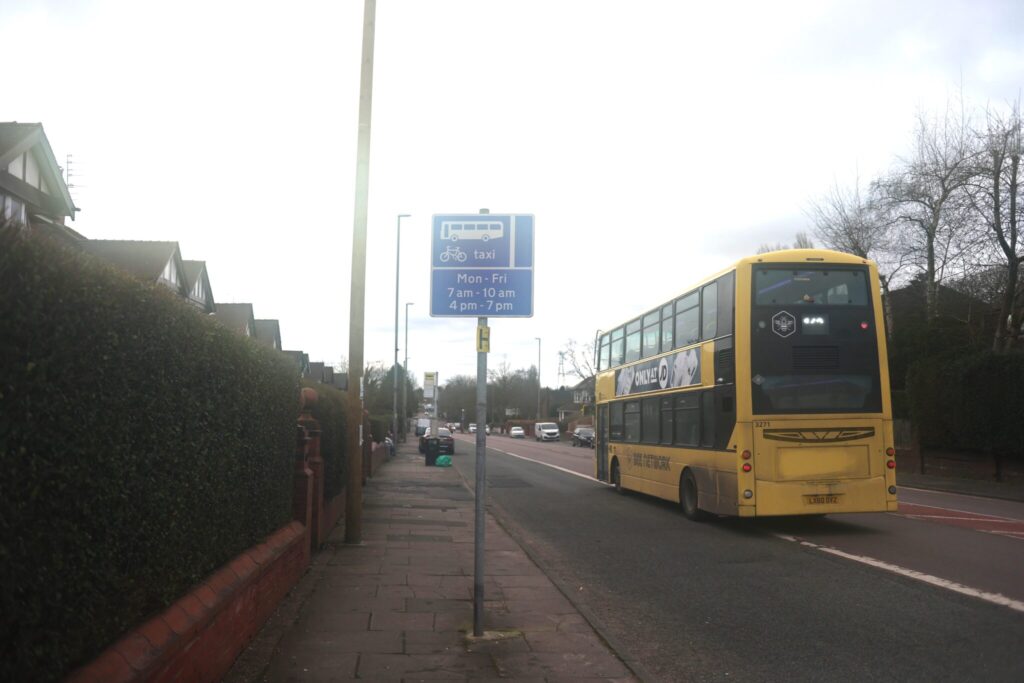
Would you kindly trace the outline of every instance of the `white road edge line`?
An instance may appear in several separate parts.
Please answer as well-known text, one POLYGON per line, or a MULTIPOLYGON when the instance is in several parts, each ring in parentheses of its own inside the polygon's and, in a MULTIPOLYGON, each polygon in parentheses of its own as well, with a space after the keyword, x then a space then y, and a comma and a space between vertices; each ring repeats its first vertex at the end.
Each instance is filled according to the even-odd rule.
POLYGON ((833 548, 802 540, 792 536, 775 534, 779 538, 827 553, 920 581, 928 584, 1009 608, 1019 612, 1024 612, 1024 602, 1013 599, 998 593, 992 593, 973 588, 945 579, 895 565, 868 557, 849 553, 833 548))
POLYGON ((577 472, 561 467, 523 456, 511 453, 492 447, 488 448, 502 454, 541 465, 569 474, 586 479, 593 482, 601 484, 606 487, 611 485, 600 481, 591 476, 577 472))

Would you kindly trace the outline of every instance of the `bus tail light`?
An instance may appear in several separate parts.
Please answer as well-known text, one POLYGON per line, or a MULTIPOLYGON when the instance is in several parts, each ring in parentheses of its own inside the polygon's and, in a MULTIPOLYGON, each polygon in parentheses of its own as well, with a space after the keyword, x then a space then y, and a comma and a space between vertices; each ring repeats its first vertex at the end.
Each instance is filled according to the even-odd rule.
POLYGON ((742 459, 747 460, 749 460, 752 456, 750 451, 748 450, 744 450, 741 455, 742 459))
POLYGON ((888 460, 886 464, 889 469, 894 469, 896 468, 896 464, 894 460, 888 460))
POLYGON ((751 464, 749 463, 743 463, 742 468, 743 472, 750 472, 752 468, 751 464))
POLYGON ((753 493, 752 490, 748 489, 743 491, 743 495, 745 499, 749 499, 753 497, 753 493))
POLYGON ((896 456, 895 455, 895 449, 892 447, 888 447, 885 452, 887 456, 892 457, 896 456))
POLYGON ((888 488, 888 492, 893 495, 897 494, 897 490, 896 486, 891 486, 888 488))

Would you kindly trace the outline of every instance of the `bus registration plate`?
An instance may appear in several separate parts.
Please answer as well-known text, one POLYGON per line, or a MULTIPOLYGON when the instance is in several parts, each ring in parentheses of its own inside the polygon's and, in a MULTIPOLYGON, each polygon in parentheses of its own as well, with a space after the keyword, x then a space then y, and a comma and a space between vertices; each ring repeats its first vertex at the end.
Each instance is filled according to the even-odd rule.
POLYGON ((810 505, 827 505, 838 504, 842 494, 812 494, 803 496, 805 504, 810 505))

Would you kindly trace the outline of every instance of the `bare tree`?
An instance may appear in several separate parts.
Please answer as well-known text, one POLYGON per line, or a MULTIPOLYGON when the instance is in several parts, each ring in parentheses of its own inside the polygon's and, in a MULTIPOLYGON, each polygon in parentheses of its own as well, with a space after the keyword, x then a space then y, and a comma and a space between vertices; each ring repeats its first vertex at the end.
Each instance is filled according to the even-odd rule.
POLYGON ((940 118, 920 113, 918 117, 912 154, 888 175, 875 181, 873 187, 881 209, 887 211, 891 219, 902 232, 899 244, 904 254, 913 257, 924 276, 925 287, 926 317, 933 320, 937 312, 938 283, 965 253, 964 235, 969 224, 965 210, 964 190, 970 178, 974 159, 966 113, 954 111, 950 105, 940 118))
POLYGON ((773 245, 764 242, 758 247, 757 254, 762 254, 774 251, 779 251, 788 249, 789 247, 785 245, 780 242, 777 242, 773 245))
POLYGON ((811 249, 815 248, 813 241, 807 233, 801 231, 796 233, 794 242, 791 247, 778 241, 774 245, 767 243, 763 243, 758 247, 757 254, 762 254, 774 251, 778 251, 791 249, 811 249))
POLYGON ((796 249, 811 249, 815 248, 813 241, 807 233, 802 231, 796 233, 793 248, 796 249))
POLYGON ((815 227, 815 233, 825 247, 875 261, 879 267, 879 277, 882 290, 887 334, 892 335, 894 323, 890 296, 891 286, 907 262, 899 249, 894 249, 892 244, 893 230, 890 222, 869 193, 862 194, 860 181, 857 177, 852 189, 843 189, 836 182, 825 196, 812 203, 807 213, 815 227))
POLYGON ((581 380, 586 380, 596 375, 594 347, 594 342, 580 344, 574 339, 569 339, 562 350, 563 357, 569 364, 569 373, 577 377, 581 380))
POLYGON ((993 349, 997 352, 1007 350, 1013 345, 1020 322, 1014 319, 1020 284, 1020 267, 1024 254, 1020 238, 1021 215, 1024 211, 1021 201, 1022 120, 1019 100, 1006 115, 991 111, 987 111, 985 128, 977 134, 980 150, 977 160, 976 173, 969 186, 970 206, 984 227, 986 235, 995 245, 1001 262, 999 270, 1004 272, 1000 312, 993 341, 993 349))

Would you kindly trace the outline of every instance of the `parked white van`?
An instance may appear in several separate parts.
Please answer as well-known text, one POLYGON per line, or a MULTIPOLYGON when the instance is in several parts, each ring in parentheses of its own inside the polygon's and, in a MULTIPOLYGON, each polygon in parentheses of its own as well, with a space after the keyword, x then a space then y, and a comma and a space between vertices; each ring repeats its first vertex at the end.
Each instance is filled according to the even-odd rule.
POLYGON ((534 427, 535 439, 538 441, 558 441, 560 437, 559 429, 557 424, 552 422, 544 422, 540 423, 536 423, 534 427))

